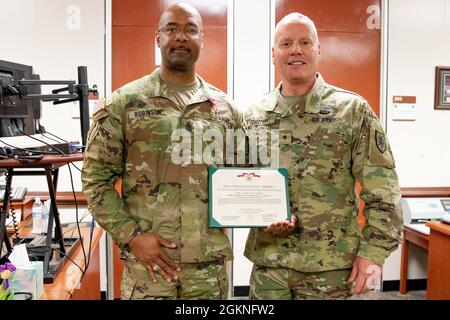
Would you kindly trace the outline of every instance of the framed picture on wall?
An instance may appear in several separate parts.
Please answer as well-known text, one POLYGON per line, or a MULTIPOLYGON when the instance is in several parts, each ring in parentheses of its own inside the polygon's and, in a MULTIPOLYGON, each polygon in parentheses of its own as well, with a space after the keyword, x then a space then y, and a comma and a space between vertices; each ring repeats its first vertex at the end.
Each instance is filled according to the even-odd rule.
POLYGON ((435 109, 439 109, 450 110, 450 67, 438 66, 436 67, 435 94, 435 109))

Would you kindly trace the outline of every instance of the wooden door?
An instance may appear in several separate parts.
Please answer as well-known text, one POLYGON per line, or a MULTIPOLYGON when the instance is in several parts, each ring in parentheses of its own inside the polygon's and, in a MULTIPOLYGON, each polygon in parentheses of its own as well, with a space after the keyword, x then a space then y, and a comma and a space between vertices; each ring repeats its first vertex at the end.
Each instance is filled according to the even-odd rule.
MULTIPOLYGON (((314 21, 318 31, 321 48, 320 72, 328 83, 357 93, 367 99, 375 112, 379 114, 380 87, 381 35, 379 23, 380 19, 380 0, 347 0, 343 1, 329 0, 277 0, 276 5, 276 23, 290 12, 298 12, 306 15, 314 21)), ((279 77, 276 73, 276 83, 280 82, 279 77)))

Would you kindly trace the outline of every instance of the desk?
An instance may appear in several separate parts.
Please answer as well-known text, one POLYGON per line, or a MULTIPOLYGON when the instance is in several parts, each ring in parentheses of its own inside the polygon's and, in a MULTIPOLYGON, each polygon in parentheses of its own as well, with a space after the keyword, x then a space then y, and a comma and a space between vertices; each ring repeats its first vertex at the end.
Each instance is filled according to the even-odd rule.
POLYGON ((407 290, 406 285, 407 281, 408 259, 408 248, 410 243, 418 246, 428 251, 427 299, 450 299, 450 226, 438 221, 433 221, 426 224, 430 229, 430 235, 425 235, 405 225, 403 229, 403 239, 401 261, 400 290, 400 294, 406 294, 407 290))
MULTIPOLYGON (((83 153, 76 153, 65 156, 57 155, 46 155, 40 160, 27 162, 11 159, 0 160, 0 169, 5 169, 7 175, 5 193, 5 199, 3 199, 2 210, 0 216, 0 248, 2 248, 4 241, 9 252, 13 250, 7 234, 6 228, 2 229, 5 225, 7 208, 9 200, 6 196, 9 192, 11 188, 12 176, 46 176, 51 203, 48 226, 48 234, 52 234, 53 226, 53 221, 55 224, 55 237, 59 246, 59 250, 65 253, 65 248, 61 232, 61 225, 56 204, 56 193, 59 170, 60 167, 73 162, 83 160, 83 153)), ((49 264, 51 253, 50 249, 44 260, 44 278, 47 282, 53 280, 49 271, 49 264)), ((50 247, 50 238, 47 241, 47 247, 50 247)))
POLYGON ((450 299, 450 226, 441 222, 433 221, 425 224, 430 227, 429 245, 428 254, 428 272, 427 295, 427 299, 450 299))
MULTIPOLYGON (((94 228, 91 247, 91 257, 88 269, 81 282, 82 271, 75 265, 71 261, 67 260, 51 284, 44 284, 44 291, 39 300, 100 300, 100 247, 99 243, 103 230, 99 228, 94 228)), ((84 258, 81 245, 78 245, 74 250, 70 258, 82 268, 86 267, 85 266, 84 258)), ((81 232, 85 249, 87 256, 89 248, 90 228, 86 227, 81 227, 81 232)), ((26 227, 21 229, 20 233, 21 237, 31 232, 31 227, 26 227)), ((76 230, 73 235, 79 235, 76 230)), ((29 225, 31 221, 27 221, 29 225)))
MULTIPOLYGON (((95 228, 92 236, 91 255, 89 266, 87 271, 81 282, 82 273, 80 269, 71 262, 67 261, 56 277, 53 283, 49 284, 44 284, 44 292, 39 300, 100 300, 100 249, 99 243, 103 230, 99 228, 95 228)), ((85 267, 81 244, 74 251, 71 257, 81 268, 85 267)), ((81 228, 85 250, 87 255, 89 248, 89 228, 81 228)))

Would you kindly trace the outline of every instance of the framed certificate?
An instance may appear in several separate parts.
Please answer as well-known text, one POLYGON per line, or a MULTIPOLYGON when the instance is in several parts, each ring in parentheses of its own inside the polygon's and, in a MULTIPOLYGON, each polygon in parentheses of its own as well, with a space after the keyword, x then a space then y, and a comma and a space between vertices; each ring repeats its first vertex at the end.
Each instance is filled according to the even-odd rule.
POLYGON ((450 110, 450 67, 440 66, 436 66, 435 87, 435 109, 450 110))
POLYGON ((209 196, 209 227, 216 227, 237 228, 252 227, 264 227, 274 222, 286 220, 290 220, 291 213, 290 212, 288 187, 287 170, 283 168, 276 169, 264 168, 212 168, 208 168, 209 196))

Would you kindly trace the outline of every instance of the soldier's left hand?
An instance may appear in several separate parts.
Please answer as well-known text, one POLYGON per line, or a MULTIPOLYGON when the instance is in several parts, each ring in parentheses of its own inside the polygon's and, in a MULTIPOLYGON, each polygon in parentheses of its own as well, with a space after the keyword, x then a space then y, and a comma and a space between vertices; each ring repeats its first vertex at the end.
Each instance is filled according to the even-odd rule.
POLYGON ((362 257, 357 256, 353 264, 353 268, 350 276, 347 282, 353 282, 353 287, 352 294, 362 294, 374 289, 375 289, 380 280, 382 271, 381 267, 369 260, 362 257))
POLYGON ((271 224, 267 227, 264 230, 264 231, 273 235, 274 236, 279 236, 281 237, 286 235, 294 230, 297 224, 297 219, 296 215, 291 215, 291 221, 279 221, 271 224))

